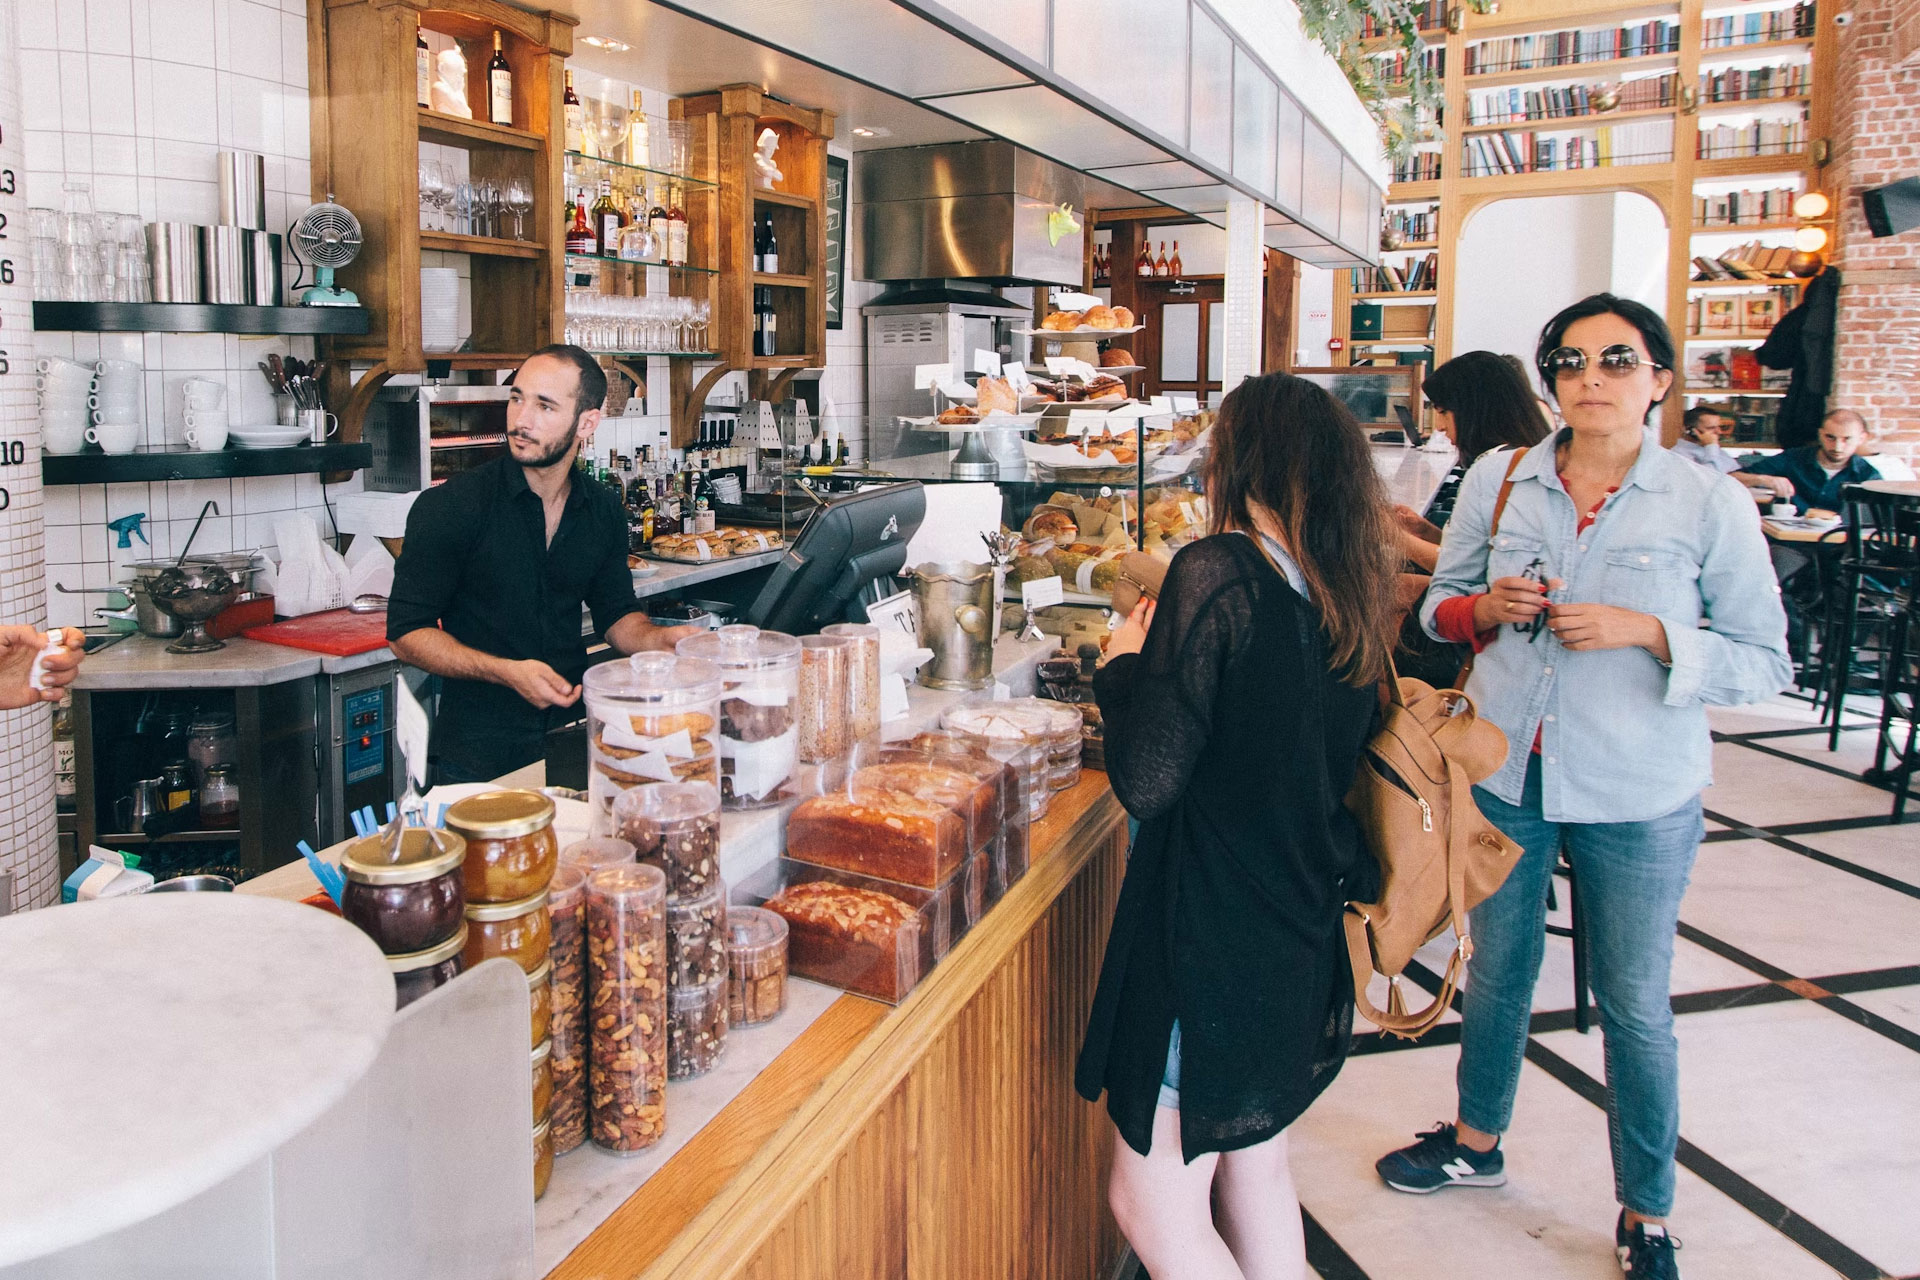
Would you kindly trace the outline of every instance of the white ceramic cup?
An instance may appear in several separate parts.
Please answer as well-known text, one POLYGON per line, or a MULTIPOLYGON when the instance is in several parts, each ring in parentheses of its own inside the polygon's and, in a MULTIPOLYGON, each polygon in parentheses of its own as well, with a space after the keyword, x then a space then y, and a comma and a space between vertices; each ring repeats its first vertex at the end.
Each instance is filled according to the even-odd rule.
POLYGON ((94 371, 91 365, 56 356, 48 356, 37 359, 35 363, 36 373, 43 375, 60 373, 83 374, 90 377, 94 371))
POLYGON ((210 412, 195 417, 184 433, 186 442, 191 448, 201 451, 216 451, 224 449, 228 443, 229 426, 224 412, 215 413, 210 412))
POLYGON ((229 415, 225 409, 190 409, 183 415, 189 444, 194 436, 204 437, 216 430, 224 438, 229 426, 229 415))
POLYGON ((81 453, 87 442, 87 424, 81 420, 52 424, 42 420, 41 431, 44 451, 50 454, 67 455, 81 453))
POLYGON ((56 374, 36 375, 34 388, 43 395, 80 396, 91 394, 94 384, 91 375, 56 374))
POLYGON ((40 421, 43 432, 52 429, 71 429, 83 433, 88 426, 93 425, 91 413, 87 410, 43 409, 40 414, 40 421))
POLYGON ((94 382, 93 394, 101 400, 134 400, 139 397, 141 388, 139 379, 116 380, 103 377, 94 382))
POLYGON ((143 419, 137 404, 110 403, 104 407, 91 410, 91 418, 96 424, 113 426, 120 425, 139 424, 143 419))
POLYGON ((205 379, 189 378, 180 385, 184 404, 189 408, 200 409, 212 409, 221 407, 224 403, 227 388, 224 384, 205 379))
POLYGON ((94 370, 103 377, 126 378, 137 378, 143 371, 142 366, 135 362, 116 359, 102 359, 95 364, 94 370))
POLYGON ((139 396, 133 388, 122 390, 98 390, 88 397, 88 407, 96 409, 137 407, 139 403, 139 396))
POLYGON ((87 441, 99 445, 107 454, 124 454, 132 452, 139 444, 143 431, 141 424, 136 423, 100 424, 87 430, 85 437, 87 441))

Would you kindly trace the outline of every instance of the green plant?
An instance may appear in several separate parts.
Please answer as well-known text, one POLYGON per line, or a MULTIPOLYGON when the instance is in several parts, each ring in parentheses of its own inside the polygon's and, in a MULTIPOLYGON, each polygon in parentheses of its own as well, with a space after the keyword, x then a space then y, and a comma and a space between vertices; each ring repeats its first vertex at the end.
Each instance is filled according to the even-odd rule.
POLYGON ((1413 7, 1404 0, 1299 0, 1303 30, 1330 53, 1346 74, 1355 91, 1379 125, 1386 153, 1395 162, 1404 160, 1437 122, 1442 99, 1440 81, 1427 70, 1420 57, 1426 48, 1413 7), (1382 76, 1380 55, 1404 51, 1406 74, 1404 81, 1391 81, 1382 76), (1369 50, 1361 32, 1367 19, 1387 35, 1369 50))

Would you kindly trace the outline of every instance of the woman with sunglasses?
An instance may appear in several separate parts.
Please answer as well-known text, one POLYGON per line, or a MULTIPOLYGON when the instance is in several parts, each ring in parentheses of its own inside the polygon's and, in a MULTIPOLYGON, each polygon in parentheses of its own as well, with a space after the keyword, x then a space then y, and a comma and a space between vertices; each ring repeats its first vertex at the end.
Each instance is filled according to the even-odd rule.
POLYGON ((1700 791, 1710 782, 1710 738, 1704 707, 1759 701, 1790 683, 1784 616, 1751 499, 1736 482, 1666 451, 1646 418, 1673 386, 1674 346, 1662 319, 1642 304, 1599 293, 1564 310, 1545 326, 1535 357, 1568 425, 1521 455, 1491 454, 1468 473, 1446 533, 1422 619, 1435 637, 1471 642, 1480 653, 1466 690, 1511 743, 1506 765, 1474 792, 1481 810, 1524 849, 1504 886, 1472 912, 1456 1117, 1376 1164, 1389 1186, 1413 1193, 1505 1183, 1501 1136, 1511 1120, 1543 949, 1546 892, 1563 843, 1575 869, 1606 1050, 1619 1260, 1634 1280, 1666 1280, 1679 1274, 1665 1220, 1672 1207, 1678 1127, 1677 1049, 1668 994, 1678 908, 1703 831, 1700 791))

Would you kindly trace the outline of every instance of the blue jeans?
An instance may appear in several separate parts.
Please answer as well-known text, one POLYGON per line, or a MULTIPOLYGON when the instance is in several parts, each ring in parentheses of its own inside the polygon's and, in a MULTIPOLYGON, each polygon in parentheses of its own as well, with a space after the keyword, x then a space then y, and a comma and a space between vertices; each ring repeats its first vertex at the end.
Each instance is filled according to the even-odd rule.
POLYGON ((1662 818, 1639 822, 1581 824, 1549 822, 1542 817, 1540 766, 1537 755, 1528 768, 1521 805, 1510 805, 1476 787, 1474 796, 1485 816, 1524 848, 1519 861, 1501 889, 1471 912, 1472 952, 1464 998, 1461 1055, 1457 1073, 1460 1120, 1478 1130, 1499 1135, 1509 1127, 1527 1041, 1532 995, 1544 953, 1545 895, 1564 838, 1578 885, 1593 989, 1602 1020, 1609 1123, 1616 1199, 1637 1214, 1663 1218, 1671 1210, 1675 1182, 1674 1159, 1678 1137, 1677 1048, 1669 999, 1671 962, 1679 908, 1704 829, 1698 796, 1662 818))

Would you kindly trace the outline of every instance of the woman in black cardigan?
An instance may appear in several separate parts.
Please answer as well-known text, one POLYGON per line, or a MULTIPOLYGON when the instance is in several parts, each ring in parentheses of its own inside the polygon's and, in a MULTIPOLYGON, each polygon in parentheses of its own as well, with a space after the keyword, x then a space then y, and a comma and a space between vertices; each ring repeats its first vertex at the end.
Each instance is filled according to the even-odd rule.
POLYGON ((1152 1275, 1187 1278, 1304 1276, 1301 1221, 1287 1165, 1285 1131, 1340 1070, 1350 1041, 1353 1000, 1339 918, 1346 899, 1368 900, 1378 872, 1343 804, 1371 723, 1393 633, 1395 542, 1388 506, 1360 427, 1326 391, 1291 375, 1270 374, 1245 382, 1225 399, 1214 427, 1207 476, 1212 532, 1175 556, 1156 606, 1145 603, 1114 636, 1094 689, 1105 721, 1107 773, 1122 804, 1140 822, 1081 1055, 1076 1086, 1091 1101, 1105 1091, 1118 1136, 1109 1200, 1123 1230, 1152 1275))

